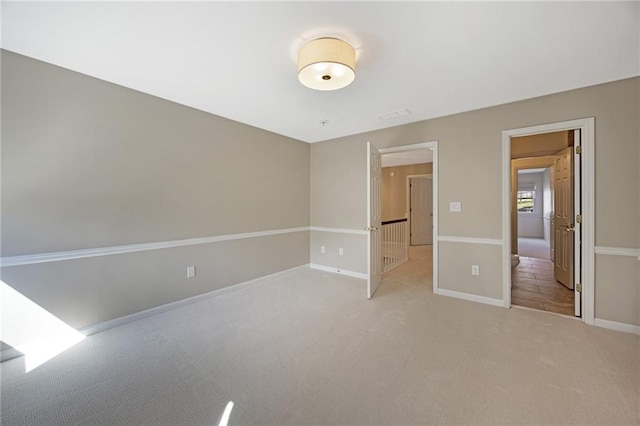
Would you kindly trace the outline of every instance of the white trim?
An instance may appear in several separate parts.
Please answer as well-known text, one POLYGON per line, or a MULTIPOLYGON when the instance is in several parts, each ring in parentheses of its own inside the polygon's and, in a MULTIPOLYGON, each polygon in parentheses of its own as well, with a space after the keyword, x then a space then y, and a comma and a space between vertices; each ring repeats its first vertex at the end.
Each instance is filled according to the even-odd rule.
POLYGON ((309 231, 325 232, 336 233, 347 234, 364 235, 368 235, 368 231, 364 230, 344 228, 332 228, 324 227, 313 226, 309 227, 309 231))
MULTIPOLYGON (((78 330, 82 335, 88 336, 155 315, 195 303, 233 291, 246 287, 261 284, 264 280, 284 275, 299 270, 305 270, 309 268, 310 264, 304 264, 292 268, 256 278, 251 280, 235 284, 208 292, 165 304, 145 310, 81 328, 78 330)), ((24 355, 13 348, 0 352, 0 359, 4 361, 24 355)))
POLYGON ((494 306, 503 307, 503 300, 499 299, 492 298, 466 293, 451 290, 443 289, 437 289, 436 294, 449 297, 470 301, 475 302, 486 304, 494 306))
POLYGON ((512 241, 511 208, 512 199, 511 182, 512 165, 511 160, 511 134, 507 135, 504 130, 502 133, 502 227, 502 236, 503 240, 502 249, 502 256, 503 260, 502 269, 502 273, 503 293, 502 298, 504 307, 509 308, 511 305, 511 250, 512 241), (508 258, 509 262, 504 261, 508 258))
POLYGON ((311 264, 308 266, 312 269, 314 269, 334 273, 336 273, 365 280, 368 279, 368 274, 351 271, 332 267, 323 265, 315 264, 311 264))
POLYGON ((433 245, 432 249, 433 291, 435 292, 439 287, 439 269, 438 265, 439 257, 439 201, 439 156, 438 141, 430 143, 433 154, 432 172, 433 184, 433 201, 432 205, 433 209, 433 245))
POLYGON ((511 307, 511 192, 510 187, 511 175, 511 137, 518 136, 523 136, 577 129, 581 130, 582 160, 582 227, 582 283, 583 287, 582 298, 582 319, 586 324, 594 325, 594 303, 595 295, 594 286, 595 240, 595 202, 594 198, 595 178, 595 121, 593 117, 502 131, 502 221, 503 243, 503 298, 505 307, 511 307))
POLYGON ((214 236, 168 241, 125 245, 108 247, 44 253, 28 255, 13 256, 0 258, 0 267, 7 267, 70 260, 91 257, 103 256, 144 251, 213 243, 235 240, 276 235, 309 231, 310 227, 299 227, 297 228, 291 228, 214 236))
POLYGON ((640 261, 640 249, 630 248, 613 247, 595 246, 595 254, 604 255, 622 256, 637 257, 640 261))
POLYGON ((179 300, 128 315, 103 322, 85 327, 78 330, 81 333, 87 336, 154 315, 185 306, 249 286, 259 284, 264 280, 284 275, 297 270, 308 269, 309 264, 304 264, 292 268, 239 283, 198 295, 179 300))
POLYGON ((594 325, 600 327, 613 330, 640 335, 640 326, 636 325, 629 324, 617 322, 596 318, 595 317, 594 325))
POLYGON ((437 143, 437 141, 430 141, 432 142, 427 142, 408 145, 398 146, 386 148, 379 149, 379 153, 383 154, 411 151, 419 150, 424 149, 432 149, 437 143))
POLYGON ((439 241, 446 242, 462 243, 471 244, 492 245, 503 246, 503 240, 499 239, 482 238, 468 237, 462 237, 441 235, 438 239, 439 241))
POLYGON ((24 355, 23 353, 12 347, 11 348, 4 350, 0 352, 0 362, 4 362, 24 355))
POLYGON ((524 306, 516 305, 512 305, 511 308, 515 309, 526 310, 528 311, 540 313, 546 315, 552 315, 572 320, 576 320, 582 322, 580 318, 573 315, 567 315, 565 314, 548 311, 542 311, 539 309, 532 308, 524 306))

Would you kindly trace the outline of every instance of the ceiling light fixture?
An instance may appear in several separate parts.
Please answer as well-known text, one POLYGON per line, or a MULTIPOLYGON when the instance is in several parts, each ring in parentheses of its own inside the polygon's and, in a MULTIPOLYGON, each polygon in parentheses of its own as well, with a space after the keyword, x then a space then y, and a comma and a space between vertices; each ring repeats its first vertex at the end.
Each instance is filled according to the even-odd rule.
POLYGON ((340 89, 349 85, 355 78, 355 51, 353 47, 344 41, 334 38, 318 38, 307 43, 298 51, 298 79, 304 85, 312 89, 326 91, 340 89))

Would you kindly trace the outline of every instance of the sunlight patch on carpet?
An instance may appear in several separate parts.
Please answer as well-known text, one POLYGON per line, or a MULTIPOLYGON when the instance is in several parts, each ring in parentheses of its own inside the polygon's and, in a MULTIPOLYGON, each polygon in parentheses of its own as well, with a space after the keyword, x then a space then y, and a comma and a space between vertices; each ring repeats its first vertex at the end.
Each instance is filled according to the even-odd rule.
POLYGON ((71 347, 86 337, 40 306, 17 291, 2 281, 0 281, 0 307, 1 313, 0 322, 0 340, 24 354, 25 358, 25 371, 29 372, 71 347))

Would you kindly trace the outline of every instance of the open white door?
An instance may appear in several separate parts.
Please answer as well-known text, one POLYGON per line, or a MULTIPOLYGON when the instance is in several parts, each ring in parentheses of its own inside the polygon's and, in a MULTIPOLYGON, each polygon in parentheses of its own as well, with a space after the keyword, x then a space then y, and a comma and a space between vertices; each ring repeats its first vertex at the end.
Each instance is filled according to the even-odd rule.
POLYGON ((556 279, 570 289, 574 289, 574 316, 581 316, 582 290, 581 286, 582 258, 581 241, 582 237, 581 214, 581 164, 580 153, 581 147, 580 130, 574 130, 574 145, 559 153, 556 157, 554 172, 554 255, 554 274, 556 279))
POLYGON ((382 273, 381 232, 381 155, 377 149, 369 142, 367 144, 368 166, 368 225, 366 229, 369 231, 368 238, 368 275, 367 296, 370 300, 381 282, 382 273))
POLYGON ((569 289, 574 289, 574 204, 573 181, 573 147, 569 147, 556 155, 554 171, 554 249, 554 278, 569 289))

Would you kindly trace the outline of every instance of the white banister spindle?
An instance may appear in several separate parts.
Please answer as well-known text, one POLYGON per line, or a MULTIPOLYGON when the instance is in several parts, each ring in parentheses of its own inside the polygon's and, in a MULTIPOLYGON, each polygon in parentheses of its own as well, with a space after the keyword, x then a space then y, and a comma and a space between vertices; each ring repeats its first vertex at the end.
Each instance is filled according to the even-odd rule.
POLYGON ((402 264, 408 260, 408 232, 407 219, 401 221, 387 224, 382 224, 383 250, 383 272, 387 272, 402 264))

